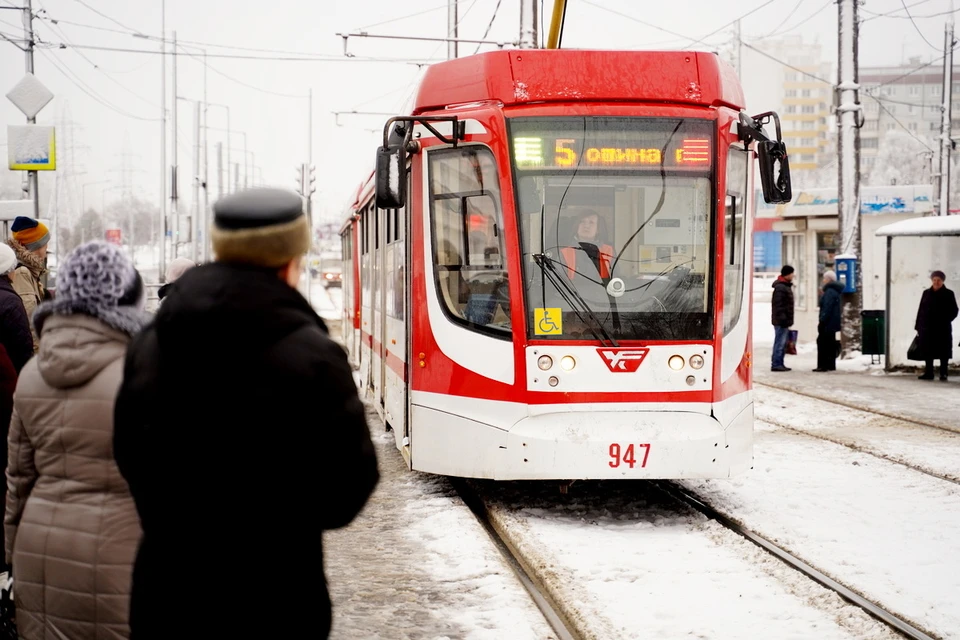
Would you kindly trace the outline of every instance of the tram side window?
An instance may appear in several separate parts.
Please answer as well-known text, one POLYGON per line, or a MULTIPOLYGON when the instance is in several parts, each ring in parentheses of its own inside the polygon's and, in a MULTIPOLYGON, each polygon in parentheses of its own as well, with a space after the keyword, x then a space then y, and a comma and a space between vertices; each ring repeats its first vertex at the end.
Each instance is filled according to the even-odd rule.
POLYGON ((510 336, 510 307, 503 235, 503 223, 499 185, 493 155, 487 147, 470 146, 433 152, 430 156, 431 216, 436 284, 441 301, 449 317, 458 323, 480 332, 501 337, 510 336))
POLYGON ((744 290, 744 262, 746 226, 745 221, 748 187, 747 180, 749 165, 749 153, 743 149, 733 146, 728 150, 726 182, 724 250, 724 303, 723 314, 725 335, 737 324, 740 315, 744 290))

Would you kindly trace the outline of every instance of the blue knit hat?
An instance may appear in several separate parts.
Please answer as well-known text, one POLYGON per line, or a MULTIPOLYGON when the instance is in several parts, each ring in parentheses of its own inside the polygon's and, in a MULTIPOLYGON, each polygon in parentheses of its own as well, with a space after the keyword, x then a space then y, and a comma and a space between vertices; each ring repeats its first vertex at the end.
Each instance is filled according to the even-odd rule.
POLYGON ((100 241, 92 241, 77 247, 66 258, 58 270, 56 298, 40 305, 34 314, 33 321, 39 335, 45 319, 51 315, 65 315, 82 314, 96 318, 112 328, 132 336, 144 326, 149 318, 145 311, 145 289, 140 275, 129 258, 115 245, 100 241))

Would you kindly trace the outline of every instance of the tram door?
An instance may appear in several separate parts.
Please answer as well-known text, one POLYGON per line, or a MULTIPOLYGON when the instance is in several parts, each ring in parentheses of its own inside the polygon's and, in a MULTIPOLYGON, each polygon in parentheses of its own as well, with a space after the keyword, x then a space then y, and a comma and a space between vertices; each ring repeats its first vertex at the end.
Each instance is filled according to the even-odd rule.
POLYGON ((399 438, 405 422, 405 386, 407 350, 406 338, 405 301, 406 257, 405 250, 405 212, 402 208, 383 211, 385 234, 383 284, 383 328, 382 339, 384 358, 381 367, 383 384, 382 403, 387 421, 399 438))
POLYGON ((371 268, 371 339, 372 356, 370 364, 371 386, 378 404, 382 407, 383 365, 384 356, 382 340, 383 322, 382 313, 383 309, 382 300, 382 261, 383 255, 382 232, 382 211, 374 207, 372 211, 371 231, 372 235, 371 244, 372 255, 371 268))

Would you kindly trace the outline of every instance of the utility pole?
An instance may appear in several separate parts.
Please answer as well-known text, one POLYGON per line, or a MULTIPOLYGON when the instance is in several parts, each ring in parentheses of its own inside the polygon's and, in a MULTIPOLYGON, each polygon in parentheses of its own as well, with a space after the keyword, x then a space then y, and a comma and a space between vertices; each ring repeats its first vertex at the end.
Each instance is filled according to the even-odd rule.
MULTIPOLYGON (((858 102, 858 0, 839 0, 839 17, 838 88, 840 98, 837 113, 839 138, 838 142, 839 174, 839 209, 838 213, 840 234, 839 255, 861 258, 859 185, 860 177, 859 163, 860 141, 858 124, 861 118, 861 107, 858 102)), ((841 337, 844 353, 861 349, 861 269, 856 269, 854 287, 856 292, 844 295, 841 337)))
POLYGON ((219 142, 216 145, 217 175, 218 177, 218 199, 222 198, 224 194, 224 180, 223 157, 223 144, 219 142))
POLYGON ((458 36, 458 0, 448 0, 448 36, 449 40, 447 44, 448 52, 447 51, 448 59, 454 59, 458 57, 458 44, 457 40, 458 36))
MULTIPOLYGON (((312 86, 308 91, 308 166, 312 166, 312 137, 313 133, 312 120, 312 86)), ((307 199, 306 204, 308 220, 311 234, 313 233, 312 204, 312 193, 306 193, 307 199)), ((454 57, 456 57, 456 43, 454 43, 454 57)), ((455 12, 456 0, 452 0, 455 12)))
MULTIPOLYGON (((34 38, 32 26, 33 15, 32 12, 32 0, 25 0, 23 11, 23 24, 26 42, 24 47, 25 55, 25 68, 27 73, 34 74, 34 38)), ((36 219, 40 218, 39 206, 38 171, 28 171, 28 194, 31 199, 32 197, 34 217, 36 219)), ((33 124, 37 123, 35 115, 27 118, 27 124, 33 124)))
POLYGON ((520 48, 538 48, 539 44, 538 33, 538 26, 539 22, 538 15, 539 4, 538 0, 521 0, 521 25, 519 44, 520 48))
POLYGON ((195 141, 194 150, 193 210, 191 217, 190 234, 191 258, 195 263, 198 257, 197 246, 197 234, 201 204, 200 199, 200 189, 201 177, 200 162, 201 128, 200 124, 201 114, 201 106, 198 101, 194 106, 194 137, 195 141))
POLYGON ((234 169, 234 186, 235 184, 234 190, 235 192, 240 190, 240 168, 239 163, 234 163, 233 167, 234 169))
POLYGON ((159 217, 157 226, 159 247, 158 270, 158 282, 163 283, 165 279, 166 224, 167 202, 166 128, 167 124, 166 95, 166 43, 165 20, 165 0, 161 0, 161 98, 160 102, 161 114, 161 181, 159 217))
POLYGON ((203 118, 203 192, 204 196, 202 222, 203 222, 199 235, 202 243, 201 248, 201 255, 204 262, 208 261, 206 247, 208 243, 209 223, 209 182, 208 159, 208 113, 207 92, 207 66, 206 61, 207 55, 205 49, 203 53, 204 65, 203 118))
POLYGON ((937 211, 938 215, 949 215, 950 173, 950 168, 952 145, 951 135, 952 101, 952 87, 954 28, 953 14, 950 13, 945 26, 945 35, 942 92, 939 169, 937 179, 938 187, 938 204, 937 211))
POLYGON ((175 30, 172 35, 172 81, 173 85, 172 96, 172 130, 173 142, 172 146, 171 197, 171 214, 173 233, 171 240, 171 260, 176 258, 178 254, 178 238, 179 226, 178 222, 179 212, 178 202, 179 198, 178 179, 178 111, 177 60, 177 36, 175 30))

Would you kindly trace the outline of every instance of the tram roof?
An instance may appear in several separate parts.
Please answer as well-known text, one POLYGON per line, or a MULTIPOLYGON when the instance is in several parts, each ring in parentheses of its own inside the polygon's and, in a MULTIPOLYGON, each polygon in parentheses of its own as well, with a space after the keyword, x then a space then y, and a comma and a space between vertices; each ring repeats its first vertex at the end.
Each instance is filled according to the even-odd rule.
POLYGON ((743 91, 733 68, 713 53, 674 51, 635 51, 544 49, 517 49, 495 51, 442 62, 429 67, 419 87, 413 107, 414 114, 455 105, 497 100, 505 106, 534 103, 583 101, 600 102, 664 102, 713 107, 725 106, 738 110, 744 107, 743 91))

